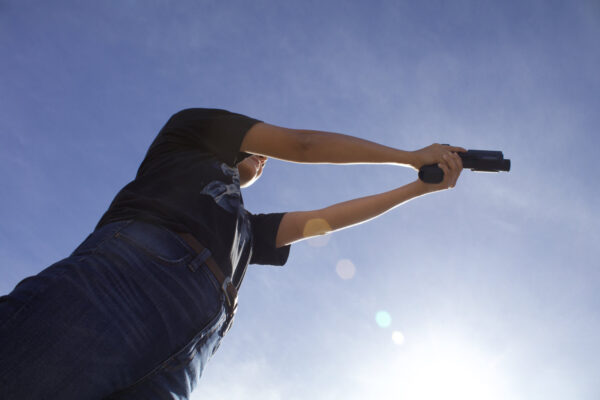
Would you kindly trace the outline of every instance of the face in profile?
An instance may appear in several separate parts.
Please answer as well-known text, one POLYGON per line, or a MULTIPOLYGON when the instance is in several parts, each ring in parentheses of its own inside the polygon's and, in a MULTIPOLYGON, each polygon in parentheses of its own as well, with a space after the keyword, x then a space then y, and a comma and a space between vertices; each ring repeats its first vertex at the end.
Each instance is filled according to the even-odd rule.
POLYGON ((267 161, 267 157, 262 156, 258 155, 253 155, 248 157, 241 162, 237 165, 239 173, 240 179, 240 185, 243 189, 243 187, 247 187, 253 184, 261 175, 265 165, 267 161))

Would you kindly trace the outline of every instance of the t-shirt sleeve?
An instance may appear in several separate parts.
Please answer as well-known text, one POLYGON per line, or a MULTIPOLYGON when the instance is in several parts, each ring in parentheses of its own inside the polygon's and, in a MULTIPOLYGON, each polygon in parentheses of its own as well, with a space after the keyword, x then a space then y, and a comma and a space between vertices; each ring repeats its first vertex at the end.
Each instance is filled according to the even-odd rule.
POLYGON ((211 154, 232 167, 248 155, 240 152, 241 144, 246 133, 253 125, 261 121, 239 114, 223 110, 213 109, 194 108, 183 110, 173 115, 161 130, 155 144, 167 143, 187 148, 196 148, 211 154))
POLYGON ((250 215, 253 235, 253 248, 252 256, 250 260, 250 264, 263 264, 279 266, 283 266, 286 262, 288 258, 291 246, 289 245, 278 248, 276 246, 276 237, 281 220, 286 213, 274 213, 270 214, 264 214, 250 215))

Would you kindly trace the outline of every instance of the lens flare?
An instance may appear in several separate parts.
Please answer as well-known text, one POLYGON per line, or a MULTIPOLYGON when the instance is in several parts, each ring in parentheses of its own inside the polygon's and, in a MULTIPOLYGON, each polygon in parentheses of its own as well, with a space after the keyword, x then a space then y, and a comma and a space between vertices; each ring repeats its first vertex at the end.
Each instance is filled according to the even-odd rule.
POLYGON ((304 227, 303 232, 304 237, 309 237, 326 234, 326 233, 331 231, 331 228, 329 224, 325 219, 319 218, 315 218, 307 221, 304 227))
POLYGON ((391 317, 390 315, 387 311, 381 310, 376 313, 375 318, 377 324, 382 328, 386 328, 390 326, 391 324, 391 317))
POLYGON ((404 344, 405 340, 405 338, 404 334, 400 331, 394 331, 392 334, 392 340, 396 345, 400 345, 404 344))
POLYGON ((339 261, 338 262, 336 266, 336 271, 339 277, 344 280, 352 279, 355 275, 356 269, 354 265, 350 260, 347 259, 343 259, 339 261))
POLYGON ((324 247, 329 243, 331 236, 329 235, 323 235, 319 236, 316 236, 311 238, 306 241, 309 246, 313 247, 324 247))
POLYGON ((331 227, 325 219, 318 218, 308 220, 306 223, 303 230, 303 236, 306 238, 311 238, 308 240, 308 244, 314 247, 323 247, 329 243, 330 237, 326 233, 331 231, 331 227))

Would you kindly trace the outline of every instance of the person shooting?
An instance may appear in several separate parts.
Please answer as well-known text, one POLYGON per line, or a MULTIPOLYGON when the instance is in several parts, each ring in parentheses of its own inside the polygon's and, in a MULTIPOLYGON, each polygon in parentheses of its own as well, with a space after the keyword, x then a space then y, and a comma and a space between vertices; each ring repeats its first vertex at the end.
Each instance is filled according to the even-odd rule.
POLYGON ((134 179, 118 193, 92 233, 66 258, 19 283, 11 293, 0 298, 0 399, 119 399, 188 398, 203 370, 233 322, 237 306, 237 293, 249 264, 285 265, 292 243, 319 235, 327 234, 368 221, 412 199, 455 186, 463 168, 460 154, 467 151, 462 147, 434 144, 416 151, 404 151, 343 134, 284 128, 224 110, 195 108, 183 110, 172 116, 154 139, 134 179), (434 164, 444 175, 438 183, 426 183, 419 179, 387 192, 343 202, 317 210, 254 215, 245 209, 240 189, 252 185, 262 174, 271 158, 297 163, 368 164, 393 164, 417 169, 434 164))

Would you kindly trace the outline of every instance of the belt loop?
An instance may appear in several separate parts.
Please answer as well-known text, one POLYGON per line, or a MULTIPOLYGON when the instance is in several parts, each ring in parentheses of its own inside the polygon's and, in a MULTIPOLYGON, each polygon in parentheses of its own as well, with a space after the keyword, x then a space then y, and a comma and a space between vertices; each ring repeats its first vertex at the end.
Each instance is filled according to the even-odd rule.
POLYGON ((237 290, 233 284, 230 277, 226 277, 226 278, 222 285, 222 290, 225 295, 227 306, 229 310, 235 313, 237 306, 237 290))
POLYGON ((230 277, 226 277, 222 285, 222 289, 225 299, 225 305, 227 316, 221 332, 221 336, 224 336, 230 329, 233 323, 234 318, 237 310, 237 290, 230 277))
POLYGON ((237 288, 233 283, 231 277, 225 275, 219 267, 212 256, 210 250, 203 246, 198 240, 188 233, 177 233, 197 254, 192 261, 188 262, 188 268, 194 272, 203 265, 207 267, 221 287, 220 288, 224 297, 226 313, 226 319, 220 333, 223 337, 231 327, 237 308, 237 288))
POLYGON ((197 269, 204 264, 207 259, 211 256, 211 253, 209 249, 205 248, 196 256, 195 258, 188 263, 188 267, 192 272, 196 272, 197 269))

